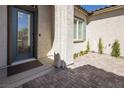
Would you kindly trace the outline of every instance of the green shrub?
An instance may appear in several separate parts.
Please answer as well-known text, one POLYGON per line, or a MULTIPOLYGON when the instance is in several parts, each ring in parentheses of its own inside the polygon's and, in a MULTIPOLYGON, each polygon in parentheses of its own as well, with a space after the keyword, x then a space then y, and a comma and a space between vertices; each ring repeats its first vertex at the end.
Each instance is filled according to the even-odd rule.
POLYGON ((103 54, 103 47, 102 40, 103 39, 99 38, 98 48, 98 52, 101 54, 103 54))
POLYGON ((111 55, 115 57, 119 57, 120 55, 120 44, 118 40, 115 40, 115 41, 112 46, 112 50, 111 55))
POLYGON ((80 51, 79 55, 82 56, 84 55, 84 51, 80 51))
POLYGON ((88 40, 87 45, 87 47, 85 53, 83 54, 87 54, 90 50, 90 45, 88 40))
POLYGON ((76 59, 78 57, 78 53, 74 53, 73 55, 73 59, 76 59))
POLYGON ((82 55, 87 54, 90 50, 90 45, 88 40, 87 45, 87 47, 85 51, 83 51, 83 50, 78 53, 74 53, 73 55, 73 59, 75 59, 79 56, 84 56, 82 55))

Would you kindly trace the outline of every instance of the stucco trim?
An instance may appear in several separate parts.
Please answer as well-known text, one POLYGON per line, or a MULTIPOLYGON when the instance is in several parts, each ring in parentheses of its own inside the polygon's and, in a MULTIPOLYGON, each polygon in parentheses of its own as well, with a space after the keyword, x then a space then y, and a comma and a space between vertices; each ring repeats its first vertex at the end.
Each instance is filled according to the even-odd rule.
POLYGON ((86 41, 84 40, 76 40, 78 41, 73 41, 73 43, 82 43, 86 41))

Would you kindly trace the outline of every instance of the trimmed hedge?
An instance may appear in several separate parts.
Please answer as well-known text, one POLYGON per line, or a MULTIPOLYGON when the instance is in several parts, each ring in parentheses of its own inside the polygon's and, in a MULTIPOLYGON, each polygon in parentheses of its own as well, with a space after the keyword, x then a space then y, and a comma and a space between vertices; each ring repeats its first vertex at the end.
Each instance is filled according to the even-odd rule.
POLYGON ((85 51, 83 51, 83 50, 78 53, 74 53, 73 55, 73 59, 75 59, 80 56, 82 56, 86 54, 88 54, 88 53, 90 50, 90 45, 88 40, 87 44, 86 48, 87 47, 85 51))

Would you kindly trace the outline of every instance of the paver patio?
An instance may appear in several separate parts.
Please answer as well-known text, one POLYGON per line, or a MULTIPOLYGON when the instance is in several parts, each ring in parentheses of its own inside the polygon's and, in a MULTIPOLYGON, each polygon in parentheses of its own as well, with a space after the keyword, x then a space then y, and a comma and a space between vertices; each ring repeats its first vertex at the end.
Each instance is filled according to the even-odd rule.
POLYGON ((23 85, 23 87, 32 87, 30 88, 37 87, 43 87, 47 88, 51 87, 64 88, 69 88, 73 87, 78 88, 83 88, 88 87, 86 88, 93 87, 124 87, 124 59, 122 58, 116 58, 106 55, 101 55, 94 53, 89 53, 89 54, 82 57, 76 59, 73 65, 69 66, 68 67, 68 68, 64 70, 62 69, 55 69, 55 71, 53 71, 43 76, 42 76, 30 81, 23 85))

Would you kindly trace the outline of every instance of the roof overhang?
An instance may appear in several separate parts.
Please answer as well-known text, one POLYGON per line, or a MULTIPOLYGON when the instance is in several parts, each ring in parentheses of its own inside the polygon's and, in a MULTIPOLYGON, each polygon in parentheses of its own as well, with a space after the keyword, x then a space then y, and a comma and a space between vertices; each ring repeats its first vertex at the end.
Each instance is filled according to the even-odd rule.
POLYGON ((99 10, 97 10, 91 13, 90 16, 92 16, 104 13, 109 12, 123 8, 124 8, 124 5, 115 5, 117 6, 113 6, 99 10))
POLYGON ((81 13, 87 16, 89 15, 88 11, 85 10, 80 7, 81 6, 75 5, 74 8, 75 9, 81 13))
POLYGON ((123 8, 124 8, 124 5, 113 5, 109 7, 101 8, 101 9, 90 12, 89 12, 86 10, 82 8, 78 5, 75 5, 74 8, 83 14, 87 16, 93 16, 98 15, 104 13, 109 12, 123 8))

